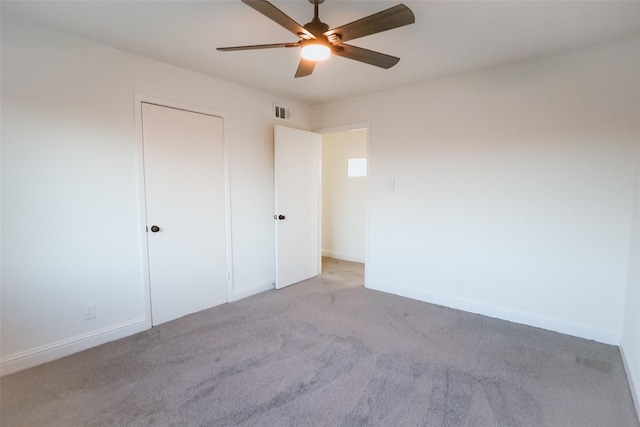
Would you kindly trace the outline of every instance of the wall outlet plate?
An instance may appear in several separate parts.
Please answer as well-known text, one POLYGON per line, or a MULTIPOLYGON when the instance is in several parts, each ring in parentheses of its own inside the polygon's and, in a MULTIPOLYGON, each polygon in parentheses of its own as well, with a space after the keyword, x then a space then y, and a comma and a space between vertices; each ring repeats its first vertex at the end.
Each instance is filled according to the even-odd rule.
POLYGON ((83 320, 87 320, 94 319, 96 316, 96 308, 95 303, 91 302, 86 304, 82 306, 83 320))

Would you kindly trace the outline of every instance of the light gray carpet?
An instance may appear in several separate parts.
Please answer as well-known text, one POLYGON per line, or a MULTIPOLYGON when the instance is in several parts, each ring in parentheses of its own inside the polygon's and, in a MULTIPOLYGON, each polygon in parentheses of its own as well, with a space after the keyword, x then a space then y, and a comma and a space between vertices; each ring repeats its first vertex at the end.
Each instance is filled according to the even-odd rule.
POLYGON ((173 321, 137 335, 5 377, 1 381, 1 426, 181 425, 340 426, 639 426, 619 352, 615 347, 389 295, 362 288, 362 265, 327 259, 323 276, 281 290, 268 292, 173 321))

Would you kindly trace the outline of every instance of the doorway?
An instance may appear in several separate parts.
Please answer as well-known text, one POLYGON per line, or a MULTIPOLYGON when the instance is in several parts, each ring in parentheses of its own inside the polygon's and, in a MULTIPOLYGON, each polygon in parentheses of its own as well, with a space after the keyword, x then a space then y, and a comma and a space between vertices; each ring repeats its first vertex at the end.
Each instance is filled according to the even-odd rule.
POLYGON ((331 260, 333 267, 337 263, 353 263, 356 270, 360 270, 361 284, 365 282, 366 270, 368 219, 368 167, 367 163, 368 143, 368 125, 355 125, 350 127, 326 129, 318 133, 277 126, 274 131, 275 207, 274 215, 276 236, 276 288, 281 288, 316 276, 326 270, 320 261, 331 260), (290 275, 294 280, 283 280, 290 275))
POLYGON ((322 242, 323 270, 350 271, 362 269, 366 258, 368 191, 368 148, 368 132, 366 127, 322 134, 322 242), (350 265, 355 262, 360 265, 350 265))

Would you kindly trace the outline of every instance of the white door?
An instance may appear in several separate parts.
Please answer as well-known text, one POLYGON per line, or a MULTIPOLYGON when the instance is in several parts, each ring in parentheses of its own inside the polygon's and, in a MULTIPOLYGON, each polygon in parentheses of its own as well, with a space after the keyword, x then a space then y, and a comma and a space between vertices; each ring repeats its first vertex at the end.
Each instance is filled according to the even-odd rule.
POLYGON ((318 275, 321 267, 320 256, 320 164, 321 154, 320 150, 321 138, 319 134, 284 127, 276 125, 274 133, 275 173, 276 240, 276 288, 281 288, 318 275))
POLYGON ((142 103, 142 120, 147 228, 152 324, 157 325, 228 301, 224 171, 223 122, 219 117, 151 104, 142 103))

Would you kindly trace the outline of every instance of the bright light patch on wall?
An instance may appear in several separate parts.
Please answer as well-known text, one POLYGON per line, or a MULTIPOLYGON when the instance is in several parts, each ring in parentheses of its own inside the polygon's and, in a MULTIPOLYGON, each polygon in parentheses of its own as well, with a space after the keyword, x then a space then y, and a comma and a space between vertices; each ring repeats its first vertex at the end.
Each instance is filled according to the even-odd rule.
POLYGON ((364 177, 368 174, 366 172, 367 170, 367 158, 355 158, 353 159, 348 159, 348 177, 364 177))

